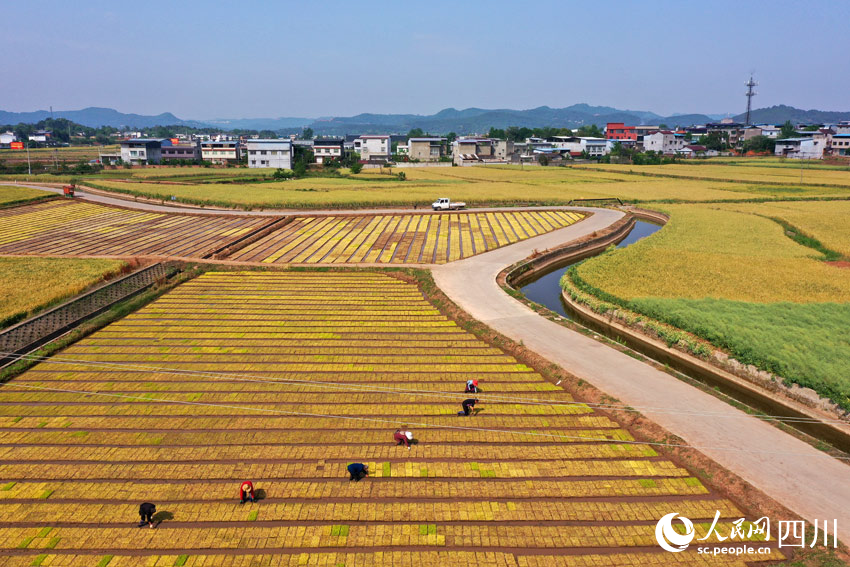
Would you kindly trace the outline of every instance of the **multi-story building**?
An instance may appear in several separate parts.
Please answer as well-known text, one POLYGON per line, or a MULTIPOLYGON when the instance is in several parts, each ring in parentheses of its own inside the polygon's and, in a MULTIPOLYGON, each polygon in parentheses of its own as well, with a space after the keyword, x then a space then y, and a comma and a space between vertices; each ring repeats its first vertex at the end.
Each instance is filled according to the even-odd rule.
POLYGON ((201 156, 200 141, 180 143, 175 144, 173 138, 170 145, 161 146, 161 161, 176 160, 201 161, 201 156))
POLYGON ((613 140, 626 140, 637 141, 637 131, 635 126, 627 126, 623 123, 608 123, 606 127, 606 139, 613 140))
POLYGON ((291 169, 293 160, 293 145, 291 139, 254 139, 246 141, 246 145, 249 168, 272 168, 291 169))
POLYGON ((643 145, 644 151, 650 151, 659 152, 663 154, 675 154, 684 147, 687 143, 683 134, 678 134, 668 130, 660 130, 651 134, 645 135, 643 139, 643 145))
POLYGON ((407 153, 409 158, 425 162, 432 161, 439 161, 442 157, 446 156, 447 139, 443 137, 422 137, 418 138, 409 138, 407 146, 407 153))
POLYGON ((360 152, 361 160, 370 161, 388 161, 392 152, 390 136, 386 135, 364 135, 355 140, 355 151, 360 152))
POLYGON ((327 160, 335 159, 340 160, 345 156, 344 143, 344 138, 316 138, 313 142, 313 150, 316 163, 322 164, 327 160))
POLYGON ((122 162, 134 165, 160 164, 162 157, 162 147, 171 145, 170 139, 133 138, 119 142, 122 162))
POLYGON ((209 140, 201 143, 202 160, 220 164, 229 163, 236 163, 241 159, 242 153, 242 148, 239 140, 209 140))
POLYGON ((833 155, 850 156, 850 133, 844 134, 832 134, 832 144, 831 146, 833 155))

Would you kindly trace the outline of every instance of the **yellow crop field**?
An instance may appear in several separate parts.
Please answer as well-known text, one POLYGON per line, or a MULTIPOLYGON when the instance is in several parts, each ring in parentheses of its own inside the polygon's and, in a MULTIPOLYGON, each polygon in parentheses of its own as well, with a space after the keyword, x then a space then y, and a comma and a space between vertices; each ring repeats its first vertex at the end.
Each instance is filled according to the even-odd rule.
POLYGON ((720 208, 724 210, 732 210, 745 212, 782 219, 807 234, 821 241, 826 247, 839 252, 845 256, 850 257, 850 201, 846 200, 838 201, 807 201, 760 203, 756 204, 744 203, 724 205, 720 208))
MULTIPOLYGON (((719 533, 730 533, 731 522, 746 515, 738 507, 616 423, 510 356, 459 327, 427 301, 417 286, 377 272, 211 272, 178 287, 142 309, 84 339, 0 387, 0 515, 0 546, 9 552, 4 565, 120 566, 125 565, 353 565, 442 566, 451 563, 512 567, 543 564, 596 565, 643 566, 671 557, 655 550, 654 522, 672 508, 694 521, 698 537, 706 537, 711 520, 719 513, 719 533), (467 378, 481 381, 477 416, 458 416, 467 378), (140 502, 155 502, 157 529, 135 529, 140 502), (239 504, 237 491, 243 480, 252 480, 260 500, 239 504), (349 482, 348 463, 367 463, 371 474, 358 482, 349 482), (401 426, 411 429, 415 440, 409 449, 394 443, 393 432, 401 426)), ((677 565, 738 565, 742 563, 706 562, 694 549, 675 555, 677 565)), ((783 558, 776 548, 769 559, 783 558)))
MULTIPOLYGON (((642 176, 629 174, 627 167, 620 172, 610 172, 584 167, 557 167, 479 166, 444 168, 405 168, 406 182, 376 172, 337 178, 309 178, 285 181, 256 183, 191 183, 189 176, 178 185, 164 185, 112 180, 96 180, 95 187, 163 199, 176 198, 187 203, 255 208, 345 208, 384 206, 429 206, 436 198, 445 196, 474 205, 493 204, 567 204, 571 199, 616 197, 628 201, 649 202, 661 200, 692 201, 713 201, 754 199, 775 196, 840 196, 847 191, 836 187, 759 186, 757 182, 747 183, 642 176)), ((643 166, 634 166, 635 172, 651 171, 643 166)))
MULTIPOLYGON (((585 262, 578 272, 590 283, 626 299, 641 297, 701 298, 710 297, 753 302, 850 302, 850 280, 846 272, 815 259, 816 253, 785 236, 782 227, 770 219, 735 210, 743 205, 665 205, 661 208, 671 214, 671 221, 657 234, 633 245, 585 262)), ((744 208, 769 214, 772 209, 748 204, 744 208)), ((820 203, 821 208, 833 207, 831 203, 820 203)), ((786 205, 793 209, 798 203, 786 205)), ((810 203, 809 211, 816 203, 810 203)))
POLYGON ((31 188, 12 185, 0 185, 0 207, 13 205, 52 196, 52 194, 41 190, 31 188))
POLYGON ((797 167, 760 167, 754 164, 743 168, 739 165, 717 164, 697 164, 681 163, 662 165, 648 165, 636 166, 620 164, 595 164, 576 166, 581 168, 598 169, 612 172, 631 171, 640 173, 722 180, 757 183, 769 182, 790 185, 799 185, 802 173, 803 184, 816 185, 835 185, 850 188, 850 170, 846 169, 833 170, 819 167, 807 167, 805 163, 794 162, 797 167))
POLYGON ((275 263, 443 263, 463 258, 567 226, 582 219, 582 215, 568 211, 543 211, 401 215, 298 217, 282 228, 231 255, 230 260, 275 263))
POLYGON ((120 271, 125 265, 124 261, 104 259, 42 258, 19 258, 1 257, 0 262, 0 322, 14 320, 45 306, 74 295, 102 279, 107 275, 120 271))

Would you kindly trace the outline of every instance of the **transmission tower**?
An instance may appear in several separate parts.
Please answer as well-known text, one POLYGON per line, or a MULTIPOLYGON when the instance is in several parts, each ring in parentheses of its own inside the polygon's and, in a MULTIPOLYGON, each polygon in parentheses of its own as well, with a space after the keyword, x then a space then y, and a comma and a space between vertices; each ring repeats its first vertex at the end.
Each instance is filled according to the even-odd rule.
POLYGON ((746 125, 749 126, 750 122, 751 108, 752 98, 758 94, 752 89, 759 84, 754 81, 752 75, 744 86, 748 86, 748 90, 745 95, 747 98, 746 125))

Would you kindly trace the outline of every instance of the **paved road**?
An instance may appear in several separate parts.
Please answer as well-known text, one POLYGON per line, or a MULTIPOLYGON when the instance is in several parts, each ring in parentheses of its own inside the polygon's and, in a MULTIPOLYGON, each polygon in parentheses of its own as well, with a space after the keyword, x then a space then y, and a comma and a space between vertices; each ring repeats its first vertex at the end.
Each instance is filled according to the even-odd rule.
POLYGON ((449 297, 472 316, 527 347, 626 404, 639 409, 651 419, 807 520, 838 519, 839 529, 850 529, 850 467, 770 425, 752 417, 669 375, 590 338, 543 318, 502 291, 495 278, 502 269, 529 256, 535 248, 541 250, 559 245, 604 228, 621 217, 621 212, 596 208, 593 216, 569 227, 476 256, 432 268, 436 283, 449 297))
MULTIPOLYGON (((244 211, 231 209, 207 208, 179 205, 164 205, 143 201, 135 201, 131 198, 114 197, 101 193, 89 192, 78 189, 76 193, 76 198, 100 204, 118 206, 152 212, 171 213, 186 213, 210 215, 257 216, 266 216, 273 217, 291 215, 305 216, 342 215, 364 215, 413 213, 444 214, 430 210, 430 205, 416 209, 408 208, 348 209, 326 210, 276 209, 244 211)), ((497 207, 495 208, 466 208, 464 212, 518 211, 518 207, 497 207)), ((35 184, 19 183, 15 185, 38 189, 62 195, 62 189, 35 184)), ((538 210, 567 209, 571 210, 575 207, 561 206, 548 206, 544 207, 521 207, 525 211, 538 210)))

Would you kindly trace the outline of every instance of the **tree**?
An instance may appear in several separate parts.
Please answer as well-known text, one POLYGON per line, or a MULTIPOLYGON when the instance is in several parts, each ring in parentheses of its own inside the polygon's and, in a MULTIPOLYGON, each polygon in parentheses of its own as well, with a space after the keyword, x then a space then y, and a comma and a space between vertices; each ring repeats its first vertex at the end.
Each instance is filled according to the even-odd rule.
POLYGON ((447 142, 448 144, 452 144, 457 138, 458 137, 456 133, 454 132, 449 132, 446 136, 447 142))
POLYGON ((547 166, 549 163, 549 159, 547 155, 543 153, 539 154, 537 159, 538 163, 542 166, 547 166))
POLYGON ((669 126, 667 125, 668 124, 662 123, 658 125, 659 129, 669 129, 669 126))
POLYGON ((773 154, 775 149, 776 141, 766 136, 760 135, 744 141, 742 148, 744 152, 769 153, 773 154))
POLYGON ((576 135, 583 137, 603 137, 603 134, 599 127, 595 124, 585 125, 579 128, 576 135))
POLYGON ((307 165, 302 161, 297 161, 293 166, 293 177, 300 178, 305 176, 307 172, 307 165))
POLYGON ((277 135, 274 131, 270 130, 261 130, 259 133, 260 138, 263 139, 277 139, 277 135))
POLYGON ((353 174, 357 174, 361 172, 363 168, 362 164, 358 162, 355 162, 350 165, 350 172, 353 174))
POLYGON ((299 139, 308 140, 313 139, 314 135, 314 132, 312 128, 308 127, 303 129, 299 137, 299 139))
POLYGON ((491 127, 487 135, 488 138, 499 139, 503 140, 507 137, 504 129, 498 129, 491 127))
POLYGON ((712 131, 705 135, 700 137, 698 143, 710 150, 722 151, 722 150, 726 149, 728 142, 728 134, 724 132, 712 131))
POLYGON ((789 119, 782 126, 780 130, 780 139, 783 139, 795 137, 797 132, 794 126, 789 119))
POLYGON ((412 137, 421 137, 425 136, 425 134, 421 128, 414 128, 410 130, 409 131, 407 135, 409 138, 412 137))

